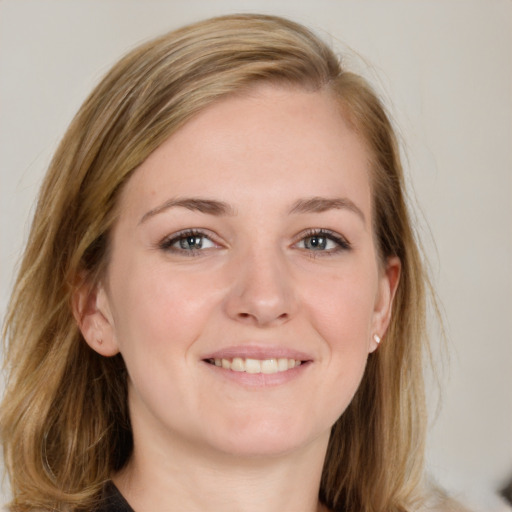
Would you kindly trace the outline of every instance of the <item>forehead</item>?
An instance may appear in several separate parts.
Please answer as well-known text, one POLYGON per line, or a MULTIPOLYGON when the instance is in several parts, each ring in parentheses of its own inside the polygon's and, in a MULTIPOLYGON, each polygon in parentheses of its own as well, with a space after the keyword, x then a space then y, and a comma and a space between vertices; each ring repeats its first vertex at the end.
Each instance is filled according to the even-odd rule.
POLYGON ((368 153, 360 138, 345 120, 340 105, 329 91, 310 92, 271 85, 260 85, 241 95, 228 97, 211 105, 185 124, 150 155, 128 181, 121 200, 138 209, 151 207, 170 196, 193 195, 205 197, 213 195, 224 201, 244 205, 255 200, 290 202, 301 196, 349 195, 360 204, 361 209, 369 209, 368 153))

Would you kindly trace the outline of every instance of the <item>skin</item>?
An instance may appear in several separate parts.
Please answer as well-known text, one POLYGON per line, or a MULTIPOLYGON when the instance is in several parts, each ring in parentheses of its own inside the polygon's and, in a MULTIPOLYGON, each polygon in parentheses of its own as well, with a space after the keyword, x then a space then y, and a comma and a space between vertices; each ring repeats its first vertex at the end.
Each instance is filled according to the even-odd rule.
POLYGON ((342 118, 338 106, 328 92, 308 92, 260 85, 244 96, 230 97, 207 108, 161 145, 131 177, 119 200, 119 219, 112 234, 112 250, 106 280, 94 289, 80 292, 79 303, 82 333, 93 349, 108 357, 121 351, 129 371, 129 403, 134 435, 134 453, 126 468, 113 479, 135 510, 183 510, 270 510, 318 511, 318 487, 330 429, 351 401, 363 375, 368 355, 378 347, 372 335, 385 333, 400 272, 399 260, 379 261, 373 233, 368 158, 364 144, 342 118), (205 360, 215 353, 246 354, 247 350, 261 360, 269 354, 300 354, 303 365, 278 376, 251 376, 216 367, 205 360))

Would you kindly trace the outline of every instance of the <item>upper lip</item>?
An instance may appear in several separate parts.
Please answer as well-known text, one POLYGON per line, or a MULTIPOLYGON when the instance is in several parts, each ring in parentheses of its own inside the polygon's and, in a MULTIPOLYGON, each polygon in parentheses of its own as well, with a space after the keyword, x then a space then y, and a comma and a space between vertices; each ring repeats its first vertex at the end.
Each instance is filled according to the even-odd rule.
POLYGON ((257 359, 261 360, 285 358, 303 361, 309 361, 313 359, 310 355, 304 352, 285 347, 275 346, 253 345, 239 345, 226 347, 207 354, 202 360, 217 359, 232 359, 236 357, 244 358, 257 359))

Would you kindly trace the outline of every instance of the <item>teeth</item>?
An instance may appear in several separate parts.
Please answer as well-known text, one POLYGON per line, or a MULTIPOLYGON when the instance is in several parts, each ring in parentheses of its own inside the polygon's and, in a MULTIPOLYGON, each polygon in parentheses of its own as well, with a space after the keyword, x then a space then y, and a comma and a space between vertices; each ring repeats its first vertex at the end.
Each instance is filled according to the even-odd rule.
POLYGON ((241 358, 233 358, 230 369, 233 371, 241 372, 245 371, 245 367, 244 360, 241 358))
POLYGON ((259 360, 253 359, 246 359, 245 362, 245 371, 248 373, 261 373, 262 371, 262 365, 265 361, 260 362, 259 360))
POLYGON ((262 373, 268 374, 277 373, 278 371, 278 364, 276 359, 268 359, 262 361, 261 366, 262 373))
POLYGON ((285 371, 289 368, 288 365, 288 359, 281 358, 277 360, 278 371, 285 371))
POLYGON ((302 364, 301 360, 282 358, 273 358, 261 360, 257 359, 236 357, 232 359, 222 359, 218 358, 209 360, 210 363, 223 368, 238 372, 243 372, 255 374, 260 373, 267 374, 271 374, 286 371, 301 365, 302 364))

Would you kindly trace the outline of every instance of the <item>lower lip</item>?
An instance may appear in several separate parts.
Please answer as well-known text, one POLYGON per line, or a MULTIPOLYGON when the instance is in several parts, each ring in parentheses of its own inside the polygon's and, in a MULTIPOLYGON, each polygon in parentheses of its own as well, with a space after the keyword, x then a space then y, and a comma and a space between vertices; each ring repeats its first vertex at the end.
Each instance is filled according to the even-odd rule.
POLYGON ((300 377, 311 366, 311 362, 305 362, 294 368, 282 372, 272 373, 273 374, 239 372, 223 368, 204 361, 204 364, 215 374, 222 378, 224 378, 243 386, 254 388, 261 388, 282 385, 292 381, 300 377))

